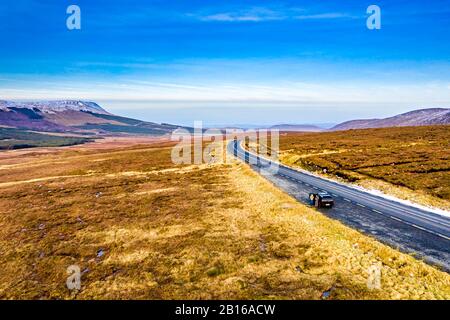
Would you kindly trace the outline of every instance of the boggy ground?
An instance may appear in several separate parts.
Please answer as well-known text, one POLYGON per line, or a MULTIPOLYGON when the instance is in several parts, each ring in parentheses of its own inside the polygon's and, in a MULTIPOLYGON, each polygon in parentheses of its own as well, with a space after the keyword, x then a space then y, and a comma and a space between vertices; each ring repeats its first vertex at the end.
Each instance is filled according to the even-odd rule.
POLYGON ((450 275, 403 254, 322 215, 313 209, 306 207, 280 191, 242 163, 190 165, 173 165, 170 156, 172 143, 160 141, 152 144, 108 149, 56 149, 42 153, 38 150, 15 157, 13 152, 0 160, 0 299, 258 299, 450 299, 450 275), (78 265, 82 271, 80 292, 71 291, 66 288, 67 268, 71 265, 78 265), (370 271, 373 266, 381 267, 381 289, 370 289, 367 285, 370 271))
POLYGON ((280 138, 280 159, 283 163, 319 173, 335 179, 357 184, 370 189, 376 189, 388 194, 417 203, 449 210, 450 206, 450 126, 445 124, 440 126, 408 127, 352 130, 320 133, 283 133, 280 138))

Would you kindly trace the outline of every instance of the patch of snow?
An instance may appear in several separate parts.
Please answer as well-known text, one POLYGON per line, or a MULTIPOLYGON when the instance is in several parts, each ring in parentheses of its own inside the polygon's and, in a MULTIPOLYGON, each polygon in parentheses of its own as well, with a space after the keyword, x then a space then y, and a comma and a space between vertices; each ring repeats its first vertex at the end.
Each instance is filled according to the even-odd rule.
POLYGON ((0 107, 2 110, 6 110, 10 107, 21 108, 26 108, 31 109, 36 108, 40 110, 41 112, 49 114, 55 114, 56 112, 71 111, 84 111, 97 113, 102 114, 110 114, 94 102, 89 102, 77 100, 59 100, 57 101, 50 101, 28 102, 23 103, 11 101, 0 101, 0 107))
POLYGON ((450 211, 448 211, 441 209, 429 206, 418 204, 409 200, 406 200, 402 199, 386 194, 379 190, 375 189, 367 189, 363 187, 355 185, 351 185, 347 184, 345 185, 352 187, 361 191, 375 195, 389 200, 402 203, 411 207, 413 207, 417 208, 450 218, 450 211))

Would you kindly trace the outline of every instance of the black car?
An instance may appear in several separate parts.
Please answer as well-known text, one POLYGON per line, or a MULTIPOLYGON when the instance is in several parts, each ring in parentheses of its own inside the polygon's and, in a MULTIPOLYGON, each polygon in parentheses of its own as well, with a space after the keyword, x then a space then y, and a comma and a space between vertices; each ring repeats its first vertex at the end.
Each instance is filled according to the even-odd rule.
POLYGON ((318 208, 332 208, 334 204, 334 201, 331 195, 325 192, 320 192, 318 193, 310 193, 309 196, 310 204, 313 205, 318 208))

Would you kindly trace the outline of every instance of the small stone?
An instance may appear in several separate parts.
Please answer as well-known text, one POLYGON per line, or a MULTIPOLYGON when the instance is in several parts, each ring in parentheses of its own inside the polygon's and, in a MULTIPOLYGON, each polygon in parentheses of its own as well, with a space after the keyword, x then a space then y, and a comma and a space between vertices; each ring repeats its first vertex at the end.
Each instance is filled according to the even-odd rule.
POLYGON ((331 294, 331 291, 325 291, 324 293, 323 291, 321 298, 324 299, 328 299, 331 294))
POLYGON ((97 257, 102 257, 104 254, 104 250, 103 249, 99 249, 97 252, 97 257))
POLYGON ((321 299, 325 300, 329 298, 330 297, 332 292, 335 288, 333 285, 331 288, 323 292, 321 296, 321 299))
POLYGON ((266 250, 266 245, 264 240, 262 239, 261 239, 259 244, 259 248, 261 252, 265 252, 266 250))

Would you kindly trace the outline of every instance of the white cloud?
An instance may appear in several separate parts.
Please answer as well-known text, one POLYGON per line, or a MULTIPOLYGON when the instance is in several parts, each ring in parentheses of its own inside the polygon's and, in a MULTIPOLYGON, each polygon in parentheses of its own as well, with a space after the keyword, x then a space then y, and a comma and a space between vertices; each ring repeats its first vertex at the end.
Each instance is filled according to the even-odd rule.
POLYGON ((5 74, 0 74, 1 99, 69 99, 151 101, 186 104, 209 103, 232 105, 238 106, 242 103, 257 105, 307 105, 326 104, 330 105, 343 104, 364 106, 389 104, 413 106, 450 106, 450 86, 447 78, 441 79, 436 76, 437 71, 447 69, 449 64, 441 64, 424 66, 413 64, 399 66, 388 64, 376 64, 368 66, 333 63, 320 63, 281 59, 268 60, 260 59, 233 60, 218 59, 216 60, 186 60, 165 64, 161 64, 157 67, 166 71, 157 73, 132 63, 139 71, 118 75, 102 74, 62 76, 24 75, 9 76, 5 74))
POLYGON ((424 105, 437 106, 448 106, 450 95, 446 84, 429 83, 417 84, 390 85, 378 83, 374 83, 370 85, 361 85, 353 83, 325 83, 321 84, 308 82, 290 82, 281 84, 232 83, 212 84, 202 83, 198 84, 184 83, 172 83, 135 80, 124 80, 119 83, 115 82, 106 82, 90 83, 88 86, 80 83, 61 83, 45 86, 35 85, 28 87, 10 85, 2 88, 2 99, 13 99, 17 100, 30 99, 73 99, 139 101, 157 101, 161 103, 185 103, 189 105, 207 103, 238 106, 242 104, 275 106, 290 105, 298 106, 305 105, 339 105, 344 104, 364 106, 389 104, 406 105, 411 107, 424 105))
POLYGON ((334 19, 349 18, 353 18, 353 16, 345 13, 336 12, 333 12, 329 13, 314 14, 306 15, 299 15, 294 17, 295 19, 300 20, 319 20, 334 19))
POLYGON ((281 20, 287 18, 281 12, 273 10, 267 8, 257 7, 252 8, 243 10, 239 10, 234 12, 222 12, 205 15, 198 16, 199 19, 203 21, 233 22, 255 22, 275 20, 281 20))
POLYGON ((256 22, 276 20, 287 20, 291 19, 300 20, 320 20, 331 19, 354 18, 352 15, 340 12, 334 12, 306 14, 304 9, 298 8, 275 8, 254 7, 250 8, 232 11, 210 13, 206 14, 191 14, 190 16, 198 19, 202 21, 231 22, 256 22))
POLYGON ((260 17, 253 15, 244 15, 242 16, 234 15, 230 13, 219 13, 221 14, 217 14, 206 16, 201 18, 201 20, 206 21, 220 21, 224 22, 245 21, 253 21, 255 21, 253 22, 265 20, 261 17, 260 17))

